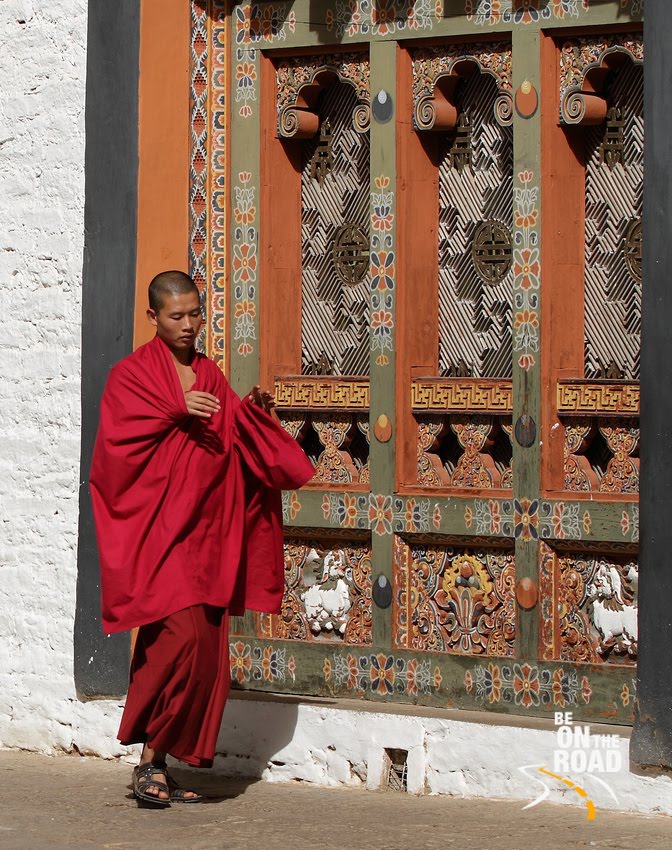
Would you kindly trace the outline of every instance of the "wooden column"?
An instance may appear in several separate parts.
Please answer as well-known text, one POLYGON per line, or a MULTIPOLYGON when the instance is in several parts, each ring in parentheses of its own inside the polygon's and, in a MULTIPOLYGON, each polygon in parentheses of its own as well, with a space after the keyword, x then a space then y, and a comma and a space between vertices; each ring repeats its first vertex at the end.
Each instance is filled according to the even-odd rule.
POLYGON ((639 613, 639 645, 634 727, 630 748, 631 761, 638 765, 672 768, 672 677, 670 673, 669 648, 672 641, 672 570, 669 563, 672 546, 672 406, 672 359, 670 355, 670 329, 672 325, 672 289, 668 280, 672 263, 672 241, 668 232, 672 215, 672 170, 670 166, 670 140, 672 132, 672 47, 672 22, 668 0, 647 0, 644 37, 646 60, 644 110, 645 120, 646 162, 644 184, 644 228, 641 379, 641 449, 639 613))
POLYGON ((541 413, 542 455, 541 486, 545 493, 564 490, 563 452, 564 444, 564 430, 557 416, 556 389, 558 378, 582 378, 584 374, 584 315, 585 187, 584 128, 561 126, 559 122, 559 47, 551 36, 541 35, 542 56, 541 137, 543 218, 542 223, 542 272, 544 292, 541 305, 542 399, 541 413))
POLYGON ((438 375, 438 243, 437 230, 439 199, 438 160, 438 134, 418 134, 413 127, 413 93, 412 61, 410 53, 404 48, 399 50, 397 93, 397 129, 398 231, 405 236, 398 244, 397 260, 398 278, 397 307, 397 374, 396 379, 397 437, 396 441, 397 473, 397 486, 414 486, 417 482, 417 425, 411 409, 411 383, 413 376, 438 375))

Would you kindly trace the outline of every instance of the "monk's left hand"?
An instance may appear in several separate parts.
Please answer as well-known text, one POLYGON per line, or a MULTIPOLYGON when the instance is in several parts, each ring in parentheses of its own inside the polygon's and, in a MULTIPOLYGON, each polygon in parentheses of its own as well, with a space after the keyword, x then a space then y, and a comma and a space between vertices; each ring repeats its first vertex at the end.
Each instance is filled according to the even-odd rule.
POLYGON ((262 390, 260 385, 255 385, 250 393, 250 399, 253 403, 262 408, 265 412, 270 413, 275 405, 273 393, 266 389, 262 390))

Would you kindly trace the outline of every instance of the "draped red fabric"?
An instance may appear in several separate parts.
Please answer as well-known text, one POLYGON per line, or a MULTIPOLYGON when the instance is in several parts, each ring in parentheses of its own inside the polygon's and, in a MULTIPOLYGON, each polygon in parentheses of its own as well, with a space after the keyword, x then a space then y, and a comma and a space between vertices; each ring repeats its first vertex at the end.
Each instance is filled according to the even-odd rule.
POLYGON ((283 592, 282 524, 280 490, 300 487, 313 475, 314 468, 298 445, 271 417, 248 399, 239 400, 214 362, 199 354, 193 359, 194 389, 211 393, 219 399, 221 410, 206 421, 188 415, 179 378, 168 347, 158 336, 112 368, 101 403, 100 424, 95 447, 90 480, 101 567, 102 625, 107 634, 158 621, 185 608, 205 604, 239 614, 246 608, 267 612, 278 612, 283 592))
POLYGON ((228 611, 203 605, 197 605, 177 612, 157 622, 142 626, 139 630, 131 670, 130 685, 118 736, 122 744, 146 743, 157 751, 167 753, 195 767, 211 767, 223 713, 230 686, 228 631, 228 611))

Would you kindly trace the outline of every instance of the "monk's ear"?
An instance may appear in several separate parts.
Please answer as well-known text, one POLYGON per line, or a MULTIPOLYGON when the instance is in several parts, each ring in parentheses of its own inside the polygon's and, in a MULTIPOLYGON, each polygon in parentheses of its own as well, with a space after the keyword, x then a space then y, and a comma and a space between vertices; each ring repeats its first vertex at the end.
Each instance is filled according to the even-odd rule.
POLYGON ((146 312, 147 317, 150 324, 156 327, 157 325, 157 317, 156 313, 152 308, 148 308, 146 312))

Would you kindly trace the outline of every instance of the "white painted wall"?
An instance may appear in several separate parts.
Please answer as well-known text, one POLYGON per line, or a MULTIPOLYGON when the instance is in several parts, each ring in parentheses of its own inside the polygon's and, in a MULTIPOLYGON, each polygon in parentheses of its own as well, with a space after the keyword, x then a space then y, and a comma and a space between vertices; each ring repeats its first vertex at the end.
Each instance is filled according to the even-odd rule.
POLYGON ((76 570, 80 433, 80 344, 84 193, 84 125, 87 0, 1 0, 0 5, 0 364, 0 696, 0 744, 44 750, 70 747, 81 725, 96 752, 115 752, 114 737, 118 708, 110 703, 84 706, 75 699, 72 668, 76 570))
MULTIPOLYGON (((530 727, 511 725, 498 724, 496 716, 484 724, 460 720, 460 712, 442 712, 442 717, 429 717, 303 704, 258 702, 233 698, 226 707, 215 767, 227 775, 260 776, 268 781, 302 780, 329 786, 343 785, 364 786, 374 791, 384 785, 384 752, 387 747, 407 750, 408 792, 520 800, 521 808, 537 799, 548 786, 548 801, 585 807, 584 799, 566 785, 539 772, 539 766, 554 772, 554 752, 560 748, 556 730, 530 727)), ((612 742, 620 755, 621 767, 617 772, 562 772, 563 777, 584 789, 596 808, 672 815, 672 776, 640 776, 629 772, 627 730, 612 742)), ((596 724, 590 728, 591 736, 604 734, 606 728, 596 724)), ((603 751, 592 736, 590 747, 603 751)))

